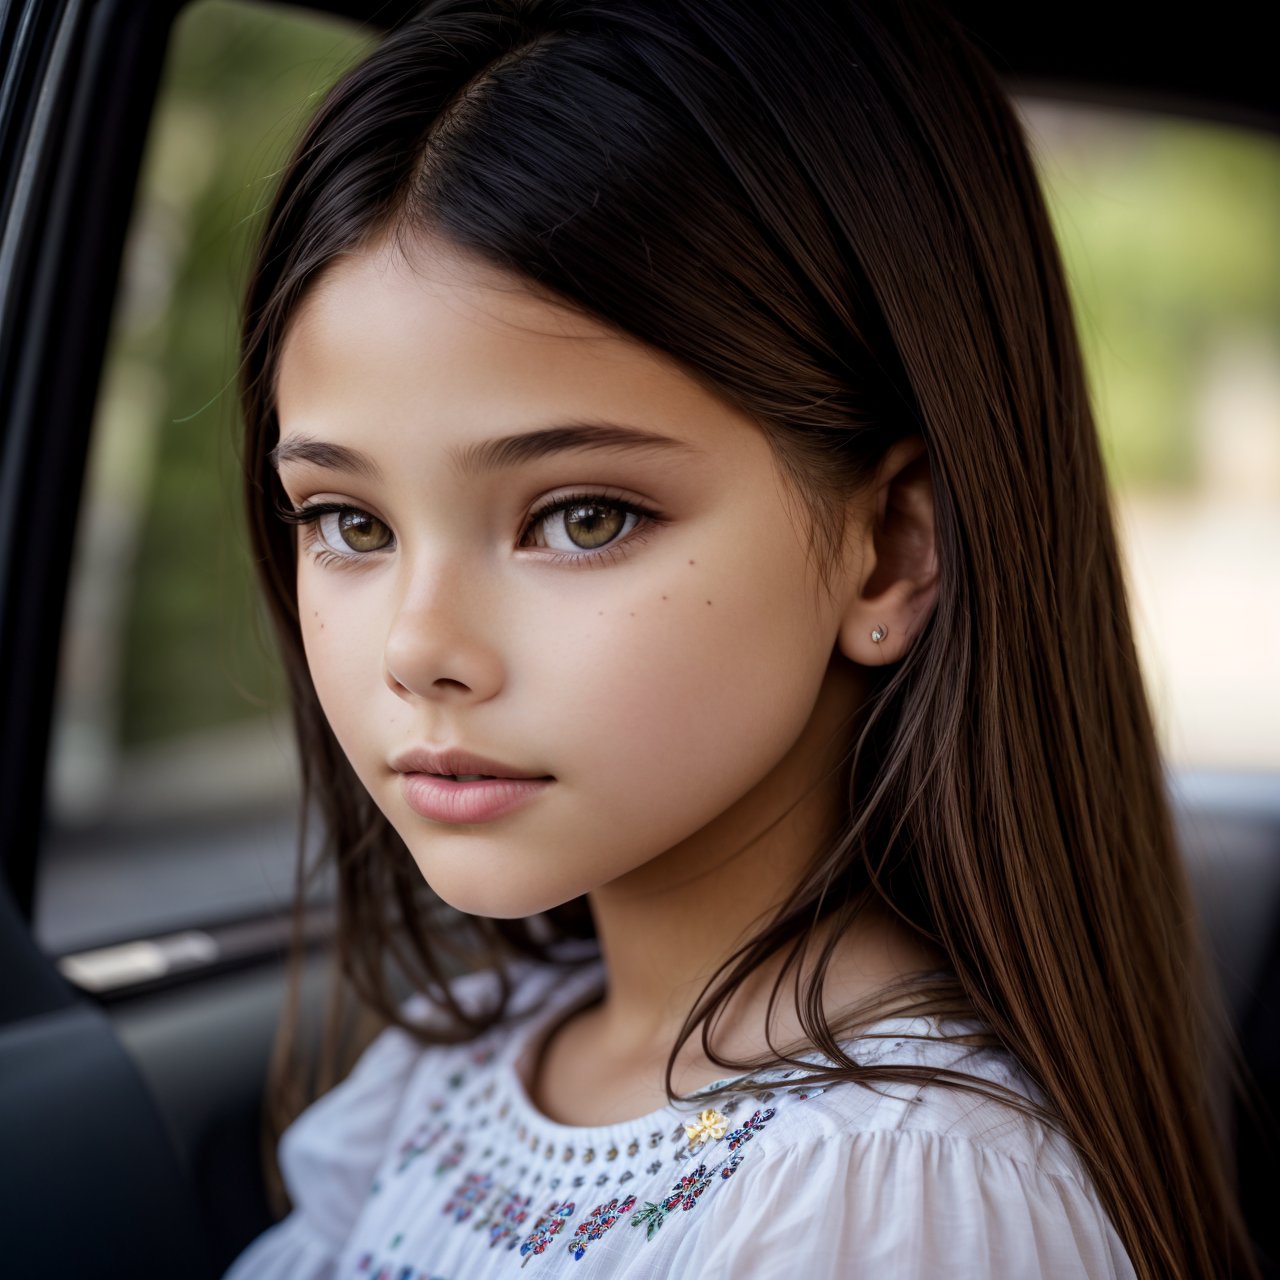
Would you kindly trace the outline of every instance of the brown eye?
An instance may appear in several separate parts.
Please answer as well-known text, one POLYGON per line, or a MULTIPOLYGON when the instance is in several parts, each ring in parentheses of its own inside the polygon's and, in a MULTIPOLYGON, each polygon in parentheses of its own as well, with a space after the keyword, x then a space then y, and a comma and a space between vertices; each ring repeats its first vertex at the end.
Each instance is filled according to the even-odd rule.
POLYGON ((319 544, 334 555, 350 558, 355 553, 374 552, 388 547, 393 541, 391 532, 385 524, 368 513, 355 508, 343 508, 336 511, 330 510, 316 519, 319 544))
POLYGON ((575 547, 590 550, 604 545, 618 536, 625 523, 627 512, 619 508, 593 503, 582 503, 563 510, 563 529, 575 547))
POLYGON ((666 522, 662 516, 637 503, 603 494, 579 493, 554 501, 532 515, 521 537, 520 545, 541 547, 567 554, 548 558, 557 563, 604 564, 615 558, 615 549, 645 537, 648 530, 666 522))
POLYGON ((390 532, 383 523, 365 512, 353 509, 347 509, 340 513, 338 520, 338 531, 344 543, 353 550, 361 552, 383 549, 390 541, 390 532))

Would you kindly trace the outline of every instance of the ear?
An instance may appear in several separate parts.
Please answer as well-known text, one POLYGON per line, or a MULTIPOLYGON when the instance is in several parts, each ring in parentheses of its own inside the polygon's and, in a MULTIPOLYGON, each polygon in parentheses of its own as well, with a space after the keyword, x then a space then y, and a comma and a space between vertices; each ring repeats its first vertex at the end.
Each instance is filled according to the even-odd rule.
POLYGON ((902 659, 926 622, 936 602, 938 579, 935 513, 932 480, 923 438, 915 436, 896 442, 884 455, 870 488, 851 514, 851 567, 838 641, 841 652, 852 661, 869 666, 882 666, 902 659))

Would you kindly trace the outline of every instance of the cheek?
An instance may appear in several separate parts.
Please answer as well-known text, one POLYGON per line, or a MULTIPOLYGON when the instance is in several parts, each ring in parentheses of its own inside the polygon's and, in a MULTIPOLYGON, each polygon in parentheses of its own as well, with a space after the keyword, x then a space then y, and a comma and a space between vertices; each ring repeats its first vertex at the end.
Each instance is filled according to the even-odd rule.
POLYGON ((613 602, 575 635, 563 634, 556 671, 544 673, 546 684, 555 686, 554 736, 578 766, 593 774, 591 790, 609 810, 616 828, 623 823, 669 827, 660 838, 674 840, 715 817, 762 779, 796 742, 811 714, 829 660, 832 642, 809 597, 802 553, 762 537, 761 543, 724 547, 642 586, 620 607, 613 602))
POLYGON ((354 606, 348 596, 341 596, 314 575, 302 570, 298 578, 298 602, 300 630, 308 666, 321 707, 335 735, 357 772, 362 773, 362 746, 371 729, 367 712, 370 677, 380 677, 382 650, 377 641, 376 615, 371 609, 354 606))

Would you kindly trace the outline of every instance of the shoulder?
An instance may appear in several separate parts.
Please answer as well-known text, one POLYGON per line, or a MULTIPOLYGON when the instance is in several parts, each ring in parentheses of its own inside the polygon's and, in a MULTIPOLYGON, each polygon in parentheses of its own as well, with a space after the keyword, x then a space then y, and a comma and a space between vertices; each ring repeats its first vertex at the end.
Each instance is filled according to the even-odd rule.
MULTIPOLYGON (((345 1079, 306 1108, 283 1133, 279 1146, 280 1167, 292 1201, 316 1224, 338 1232, 339 1238, 364 1201, 417 1079, 440 1078, 500 1045, 555 994, 566 979, 565 966, 519 960, 507 969, 510 992, 505 1019, 474 1039, 452 1044, 430 1044, 400 1026, 386 1026, 367 1046, 345 1079)), ((464 1010, 475 1012, 492 1006, 501 986, 497 972, 485 970, 462 975, 451 981, 451 993, 464 1010)), ((405 1020, 425 1032, 444 1027, 449 1019, 438 1003, 421 993, 414 993, 399 1005, 405 1020)))
POLYGON ((1015 1057, 1003 1048, 973 1047, 943 1037, 978 1030, 978 1023, 952 1022, 943 1027, 930 1018, 891 1018, 875 1025, 874 1034, 847 1046, 855 1060, 868 1067, 910 1067, 919 1079, 848 1082, 810 1088, 783 1081, 779 1087, 804 1101, 775 1143, 858 1139, 865 1148, 874 1134, 932 1137, 940 1151, 974 1146, 991 1155, 1024 1164, 1061 1177, 1082 1179, 1086 1176, 1077 1155, 1067 1138, 1018 1103, 1044 1106, 1045 1097, 1015 1057), (971 1080, 976 1087, 967 1090, 940 1073, 943 1069, 971 1080))
MULTIPOLYGON (((1087 1276, 1128 1280, 1135 1272, 1092 1183, 1068 1141, 1042 1121, 1006 1101, 984 1098, 938 1081, 851 1083, 804 1088, 783 1077, 750 1101, 761 1118, 749 1156, 717 1197, 691 1265, 704 1274, 728 1274, 743 1267, 760 1280, 802 1274, 815 1280, 832 1280, 884 1262, 903 1280, 960 1275, 1087 1276), (752 1222, 748 1249, 738 1222, 752 1222)), ((952 1068, 1036 1102, 1043 1099, 1014 1058, 1005 1052, 910 1038, 924 1029, 924 1019, 900 1020, 896 1035, 853 1055, 859 1062, 952 1068)))
MULTIPOLYGON (((510 993, 505 1020, 477 1039, 457 1044, 430 1045, 400 1026, 388 1026, 369 1043, 346 1078, 306 1108, 281 1135, 278 1161, 294 1209, 283 1219, 250 1243, 226 1274, 225 1280, 331 1280, 337 1261, 369 1196, 374 1192, 376 1174, 396 1136, 398 1119, 412 1103, 416 1082, 449 1080, 468 1062, 481 1058, 565 983, 565 966, 526 962, 508 967, 510 993)), ((499 975, 488 970, 456 977, 450 989, 462 1008, 475 1012, 492 1005, 499 990, 499 975)), ((399 1008, 408 1023, 427 1032, 448 1022, 442 1009, 424 994, 414 993, 399 1008)))

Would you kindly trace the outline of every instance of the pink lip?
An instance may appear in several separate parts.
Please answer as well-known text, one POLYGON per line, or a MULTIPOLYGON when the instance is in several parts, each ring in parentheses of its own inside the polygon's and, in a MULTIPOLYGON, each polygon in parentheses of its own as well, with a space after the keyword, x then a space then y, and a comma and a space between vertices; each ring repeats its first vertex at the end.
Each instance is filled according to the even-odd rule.
POLYGON ((505 779, 518 779, 545 778, 549 775, 536 775, 529 771, 505 764, 456 747, 433 750, 428 748, 411 748, 401 753, 389 762, 392 768, 403 774, 465 775, 478 774, 505 779))
POLYGON ((416 747, 405 750, 391 761, 391 767, 401 774, 401 789, 406 802, 420 816, 444 823, 478 823, 492 820, 526 804, 555 780, 551 775, 541 775, 452 746, 440 748, 416 747), (479 780, 461 782, 447 775, 486 775, 479 780))
POLYGON ((553 778, 521 779, 502 777, 470 782, 461 782, 427 773, 402 773, 401 787, 406 803, 422 817, 445 823, 472 824, 489 821, 518 809, 529 802, 554 782, 553 778))

